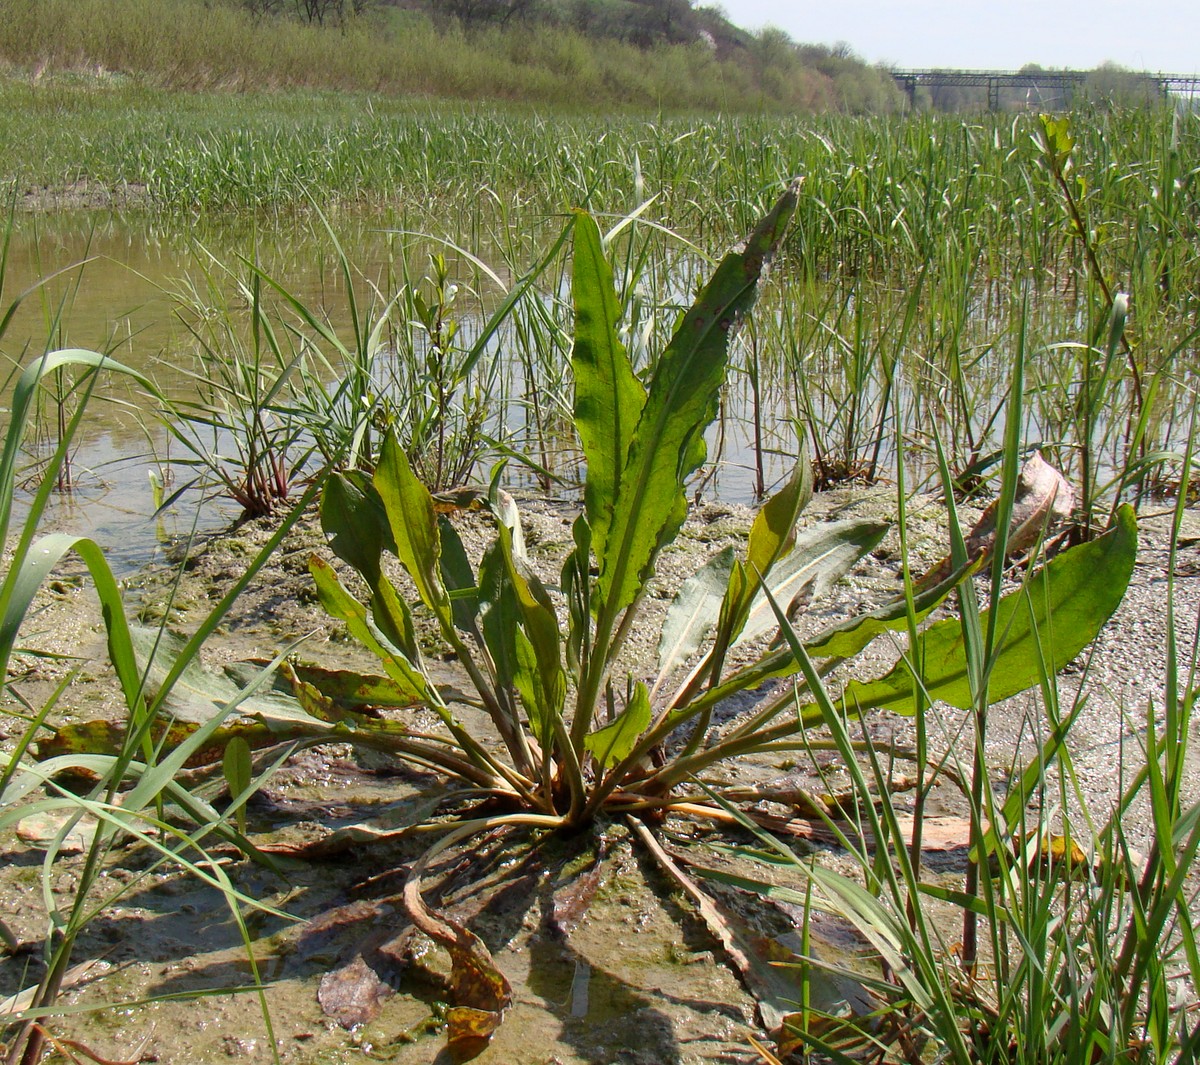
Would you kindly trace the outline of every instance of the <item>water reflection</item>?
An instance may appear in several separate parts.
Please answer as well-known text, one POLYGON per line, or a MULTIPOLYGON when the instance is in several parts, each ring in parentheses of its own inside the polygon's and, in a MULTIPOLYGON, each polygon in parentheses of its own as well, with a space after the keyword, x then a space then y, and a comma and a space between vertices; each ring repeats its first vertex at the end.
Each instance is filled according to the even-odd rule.
MULTIPOLYGON (((244 220, 200 224, 107 212, 71 212, 50 216, 30 215, 17 218, 10 237, 3 305, 29 290, 0 342, 4 359, 15 369, 46 351, 72 346, 104 351, 144 374, 169 396, 194 400, 207 371, 205 350, 196 340, 206 321, 225 314, 232 329, 244 327, 248 303, 242 291, 253 262, 285 288, 287 293, 341 333, 350 318, 339 244, 353 267, 353 284, 378 305, 390 300, 408 274, 420 277, 434 249, 448 255, 452 270, 477 276, 484 288, 491 282, 441 243, 409 232, 395 212, 337 218, 337 242, 317 219, 294 218, 264 229, 244 220)), ((162 424, 154 401, 118 374, 100 377, 71 455, 69 490, 56 496, 47 522, 95 537, 121 563, 134 567, 156 554, 163 535, 217 528, 230 519, 229 507, 205 506, 197 522, 195 496, 180 499, 176 513, 152 520, 156 498, 151 476, 163 479, 171 459, 183 457, 162 424)), ((63 382, 61 402, 49 389, 29 443, 30 460, 21 479, 34 484, 41 462, 54 450, 61 413, 74 409, 69 380, 63 382)), ((230 443, 217 434, 217 450, 230 443)), ((478 249, 484 258, 495 248, 478 249)))

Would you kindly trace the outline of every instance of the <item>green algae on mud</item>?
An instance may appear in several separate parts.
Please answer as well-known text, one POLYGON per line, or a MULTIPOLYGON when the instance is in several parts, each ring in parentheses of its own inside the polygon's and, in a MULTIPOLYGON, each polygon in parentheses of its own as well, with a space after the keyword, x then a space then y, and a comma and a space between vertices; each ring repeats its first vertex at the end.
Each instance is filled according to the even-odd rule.
MULTIPOLYGON (((684 966, 670 960, 676 951, 702 949, 704 940, 687 941, 676 909, 659 902, 656 887, 639 873, 627 848, 613 846, 611 860, 622 889, 592 902, 584 923, 567 940, 546 926, 541 908, 549 902, 527 875, 507 891, 502 877, 480 890, 476 882, 459 901, 471 912, 484 905, 473 921, 496 952, 518 991, 505 1025, 480 1062, 699 1061, 738 1050, 753 1027, 753 1003, 726 969, 710 959, 684 966)), ((345 1061, 368 1050, 399 1062, 432 1062, 441 1052, 439 997, 444 995, 445 964, 427 942, 403 947, 408 959, 389 958, 389 942, 404 930, 397 903, 364 901, 404 853, 376 851, 291 869, 286 880, 243 867, 232 869, 238 883, 303 918, 312 914, 326 931, 322 939, 306 925, 264 931, 255 946, 283 1062, 345 1061), (378 1015, 345 1029, 323 1014, 319 1001, 322 984, 366 949, 385 989, 378 1015), (331 905, 348 911, 345 925, 329 933, 331 905), (429 1034, 413 1034, 430 1017, 436 1019, 429 1034)), ((106 1001, 98 1014, 55 1020, 55 1032, 77 1035, 98 1053, 120 1057, 149 1037, 141 1052, 196 1065, 226 1055, 246 1061, 271 1061, 255 994, 247 987, 243 948, 230 924, 211 918, 220 897, 190 881, 155 876, 98 919, 82 947, 106 955, 89 986, 66 995, 66 1007, 106 1001), (194 994, 196 1001, 173 1001, 163 996, 194 994)), ((482 870, 468 860, 465 876, 485 881, 482 870)), ((353 797, 333 789, 339 802, 353 803, 353 797)))

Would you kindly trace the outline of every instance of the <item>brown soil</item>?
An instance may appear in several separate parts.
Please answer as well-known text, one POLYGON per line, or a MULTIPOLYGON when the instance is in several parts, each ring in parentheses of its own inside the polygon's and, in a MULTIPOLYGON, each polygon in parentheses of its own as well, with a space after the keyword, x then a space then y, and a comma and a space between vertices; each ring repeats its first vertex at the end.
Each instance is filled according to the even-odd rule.
POLYGON ((148 187, 134 183, 124 183, 114 187, 86 179, 82 179, 60 186, 31 186, 22 190, 18 204, 20 211, 35 213, 59 212, 69 210, 98 210, 144 208, 150 204, 148 187))

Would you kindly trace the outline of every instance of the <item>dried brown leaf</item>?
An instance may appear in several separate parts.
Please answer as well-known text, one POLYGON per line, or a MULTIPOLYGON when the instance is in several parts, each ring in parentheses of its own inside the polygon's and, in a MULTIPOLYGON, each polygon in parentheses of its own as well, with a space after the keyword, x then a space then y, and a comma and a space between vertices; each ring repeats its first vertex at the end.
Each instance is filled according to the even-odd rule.
POLYGON ((501 1022, 502 1014, 494 1011, 462 1006, 447 1009, 448 1038, 447 1044, 451 1057, 457 1062, 469 1061, 481 1054, 501 1022))
MULTIPOLYGON (((1017 554, 1033 546, 1037 540, 1056 524, 1070 516, 1075 500, 1074 491, 1062 474, 1035 452, 1025 464, 1020 472, 1006 545, 1007 554, 1017 554)), ((977 563, 988 559, 995 548, 998 501, 987 508, 965 539, 968 562, 977 563)), ((933 587, 949 578, 954 570, 951 559, 948 555, 917 582, 919 589, 933 587)))
POLYGON ((468 1061, 482 1052, 512 1001, 512 991, 508 980, 497 968, 488 950, 481 940, 459 923, 441 914, 434 914, 425 905, 420 895, 419 875, 424 863, 418 862, 405 885, 404 904, 415 926, 446 949, 451 958, 451 974, 448 991, 451 1007, 447 1012, 449 1052, 456 1061, 468 1061))
POLYGON ((322 976, 318 992, 318 1000, 324 1012, 347 1029, 368 1023, 377 1017, 385 1000, 395 993, 394 989, 383 980, 362 954, 357 954, 345 965, 322 976))

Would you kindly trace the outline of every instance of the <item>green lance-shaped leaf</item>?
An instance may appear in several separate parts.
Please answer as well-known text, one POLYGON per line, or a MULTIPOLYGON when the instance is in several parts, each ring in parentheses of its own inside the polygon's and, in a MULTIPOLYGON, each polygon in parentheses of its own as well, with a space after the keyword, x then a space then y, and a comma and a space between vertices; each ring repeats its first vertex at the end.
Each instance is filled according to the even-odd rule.
POLYGON ((439 526, 441 545, 440 570, 443 583, 450 596, 454 624, 461 632, 474 633, 480 607, 478 590, 475 575, 460 537, 447 517, 439 516, 439 526))
MULTIPOLYGON (((884 632, 905 630, 908 625, 908 603, 901 596, 872 611, 834 624, 805 644, 805 652, 812 658, 843 659, 855 656, 884 632)), ((788 643, 780 647, 769 649, 756 661, 727 676, 722 682, 686 704, 675 707, 668 720, 674 724, 737 693, 755 689, 768 681, 794 675, 799 668, 799 664, 788 643)), ((919 592, 913 599, 913 610, 918 621, 924 620, 972 569, 960 569, 938 585, 919 592)))
POLYGON ((786 485, 766 502, 755 517, 748 540, 746 564, 750 572, 767 576, 777 562, 791 551, 796 539, 796 523, 800 515, 812 498, 813 477, 811 464, 802 456, 786 485))
POLYGON ((602 555, 631 440, 645 401, 645 392, 616 333, 621 310, 610 267, 604 255, 599 228, 590 216, 580 211, 575 218, 572 292, 575 318, 572 364, 575 382, 574 415, 587 466, 585 509, 598 555, 602 555))
POLYGON ((803 509, 811 499, 813 482, 811 464, 802 457, 785 487, 769 499, 756 515, 748 538, 746 562, 733 566, 722 606, 714 650, 712 667, 717 676, 723 668, 725 655, 729 647, 743 630, 762 580, 769 575, 777 563, 792 551, 796 536, 796 523, 803 509))
POLYGON ((376 583, 370 602, 370 617, 386 640, 401 651, 408 660, 419 666, 421 662, 421 654, 410 607, 386 575, 382 573, 376 583))
MULTIPOLYGON (((814 659, 823 658, 844 659, 855 656, 883 633, 889 631, 905 631, 908 627, 909 607, 905 598, 901 595, 871 611, 834 624, 805 644, 806 653, 814 659)), ((935 585, 917 589, 912 600, 912 611, 916 622, 924 621, 960 583, 977 573, 982 562, 977 559, 953 571, 935 585)))
POLYGON ((418 646, 409 608, 382 571, 381 562, 384 551, 398 553, 384 504, 375 486, 357 471, 333 476, 327 484, 321 500, 321 523, 332 551, 361 575, 372 590, 370 614, 385 638, 413 661, 419 661, 418 646))
MULTIPOLYGON (((253 767, 251 747, 243 737, 234 736, 227 742, 223 755, 223 773, 231 795, 235 797, 250 787, 253 777, 253 767)), ((244 834, 246 830, 246 815, 244 803, 236 811, 238 830, 244 834)))
POLYGON ((328 614, 345 622, 351 634, 380 660, 388 676, 396 684, 403 698, 412 700, 411 705, 417 704, 438 706, 441 702, 426 680, 396 648, 385 646, 368 621, 366 608, 353 597, 341 584, 332 568, 314 555, 309 563, 320 601, 328 614))
POLYGON ((574 546, 564 563, 561 576, 562 593, 567 604, 569 619, 565 644, 565 654, 568 667, 577 681, 585 666, 591 632, 590 577, 591 543, 590 530, 585 513, 576 518, 572 528, 574 546))
POLYGON ((718 395, 726 374, 728 339, 743 315, 751 309, 762 270, 778 245, 796 204, 798 184, 794 182, 750 237, 744 250, 728 254, 691 309, 685 314, 670 343, 656 363, 625 464, 616 484, 612 518, 602 544, 598 547, 600 610, 610 619, 631 603, 652 573, 657 552, 675 537, 686 515, 686 480, 705 459, 704 430, 715 417, 718 395))
POLYGON ((494 541, 486 550, 481 560, 479 572, 480 626, 482 638, 495 667, 497 684, 504 689, 512 686, 517 667, 515 635, 518 629, 520 617, 515 591, 507 577, 507 569, 499 541, 494 541))
POLYGON ((684 583, 668 610, 658 646, 658 674, 665 675, 687 658, 698 651, 716 623, 734 564, 734 551, 732 546, 728 546, 711 558, 684 583))
MULTIPOLYGON (((775 566, 767 583, 775 600, 784 607, 790 618, 802 604, 820 599, 863 557, 881 542, 888 529, 887 523, 864 519, 849 519, 816 525, 799 533, 790 553, 775 566)), ((768 601, 759 591, 735 645, 756 639, 777 627, 776 619, 768 601)))
MULTIPOLYGON (((297 682, 309 685, 330 700, 339 713, 346 711, 362 712, 365 708, 386 707, 403 708, 420 705, 411 701, 412 693, 388 677, 349 670, 329 669, 308 663, 288 662, 281 667, 281 675, 273 681, 272 692, 295 695, 297 682)), ((225 665, 222 670, 242 688, 268 664, 264 659, 252 659, 225 665)), ((445 698, 454 698, 453 693, 443 689, 445 698)))
POLYGON ((644 684, 638 682, 627 705, 611 722, 587 735, 585 739, 585 747, 606 770, 624 759, 633 749, 641 735, 650 724, 652 713, 648 692, 644 684))
MULTIPOLYGON (((996 629, 1001 641, 989 679, 987 698, 990 703, 1012 696, 1036 684, 1045 672, 1058 672, 1087 646, 1120 603, 1132 573, 1136 552, 1136 521, 1131 507, 1120 508, 1113 527, 1096 541, 1077 546, 1053 559, 1028 581, 1027 586, 1005 597, 996 606, 996 629)), ((956 618, 933 624, 920 638, 922 646, 913 659, 922 663, 921 683, 928 697, 967 710, 974 702, 961 624, 956 618)), ((917 712, 916 683, 906 663, 902 661, 881 679, 848 684, 840 705, 845 708, 886 707, 903 715, 917 712)), ((981 621, 986 632, 989 610, 981 621)))
POLYGON ((448 598, 439 575, 440 541, 436 513, 431 495, 413 472, 396 435, 392 431, 384 440, 373 482, 385 509, 397 556, 411 577, 424 604, 440 618, 448 621, 448 598))
POLYGON ((379 580, 381 555, 386 551, 396 552, 387 514, 378 493, 364 475, 356 471, 331 476, 324 489, 320 509, 321 524, 332 552, 356 570, 374 590, 379 580))
POLYGON ((561 715, 566 696, 566 677, 561 658, 561 642, 557 616, 547 591, 538 578, 514 555, 509 530, 501 524, 498 528, 498 538, 521 627, 515 644, 516 666, 514 681, 540 743, 548 746, 553 717, 561 715))
POLYGON ((487 759, 480 744, 458 721, 442 699, 440 693, 398 648, 387 646, 369 622, 366 609, 341 584, 332 568, 314 555, 309 563, 321 603, 329 614, 344 621, 351 634, 380 660, 388 676, 418 702, 434 710, 464 753, 481 768, 487 764, 487 759))

